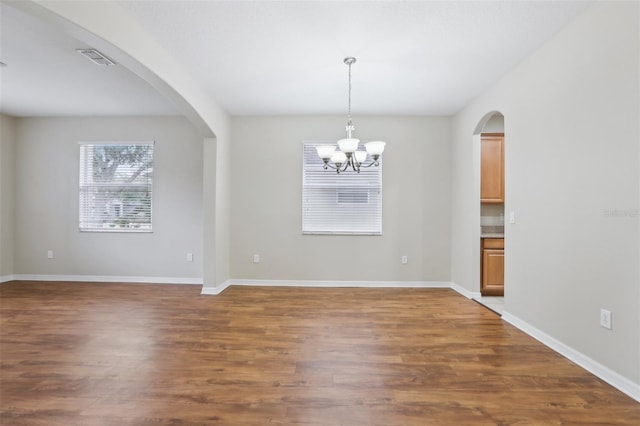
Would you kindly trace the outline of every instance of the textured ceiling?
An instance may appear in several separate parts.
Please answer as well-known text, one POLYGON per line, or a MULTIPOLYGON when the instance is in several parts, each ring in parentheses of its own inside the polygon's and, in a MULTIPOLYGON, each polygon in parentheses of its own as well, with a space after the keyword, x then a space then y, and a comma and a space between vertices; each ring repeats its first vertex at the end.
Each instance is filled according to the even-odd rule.
MULTIPOLYGON (((504 1, 496 2, 442 1, 373 1, 355 2, 333 1, 277 1, 120 1, 120 5, 186 69, 207 93, 232 115, 319 114, 345 113, 347 106, 347 67, 341 62, 345 56, 356 56, 358 61, 353 66, 353 114, 388 114, 449 115, 455 113, 566 25, 590 3, 582 2, 504 1)), ((149 93, 150 87, 124 71, 112 76, 114 67, 103 69, 95 67, 86 74, 80 68, 93 65, 73 51, 76 45, 66 37, 43 33, 47 40, 47 57, 29 65, 29 73, 9 78, 9 70, 18 64, 5 59, 5 53, 14 52, 22 44, 31 52, 40 49, 36 26, 6 25, 3 13, 1 60, 10 64, 2 72, 2 102, 17 111, 17 93, 38 81, 38 92, 55 100, 67 97, 60 105, 53 101, 40 108, 68 115, 79 105, 89 114, 102 115, 119 108, 128 115, 136 104, 140 114, 171 113, 172 106, 158 95, 149 93), (109 93, 85 95, 97 85, 109 93), (20 39, 4 40, 20 32, 20 39), (96 105, 96 98, 105 106, 96 105)), ((19 106, 21 111, 37 108, 36 96, 19 106)))

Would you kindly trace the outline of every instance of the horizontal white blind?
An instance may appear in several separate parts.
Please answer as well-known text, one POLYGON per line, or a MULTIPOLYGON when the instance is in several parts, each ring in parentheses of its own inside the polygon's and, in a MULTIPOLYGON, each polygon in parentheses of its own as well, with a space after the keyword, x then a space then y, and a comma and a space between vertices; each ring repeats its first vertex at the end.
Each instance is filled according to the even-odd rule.
MULTIPOLYGON (((324 170, 323 161, 317 156, 316 145, 329 145, 333 142, 303 142, 303 198, 302 227, 303 233, 310 234, 359 234, 382 235, 382 159, 378 167, 362 168, 360 173, 349 171, 338 173, 332 169, 324 170)), ((369 164, 372 160, 368 157, 364 164, 369 164)))
POLYGON ((81 231, 106 232, 152 232, 153 157, 154 142, 92 143, 80 142, 79 195, 79 227, 81 231))

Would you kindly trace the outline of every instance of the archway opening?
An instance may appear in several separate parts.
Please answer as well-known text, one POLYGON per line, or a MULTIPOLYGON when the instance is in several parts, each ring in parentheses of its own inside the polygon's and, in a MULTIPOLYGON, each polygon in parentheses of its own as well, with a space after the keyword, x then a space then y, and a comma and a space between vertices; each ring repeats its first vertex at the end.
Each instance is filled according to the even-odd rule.
POLYGON ((504 296, 505 282, 504 278, 505 252, 505 235, 504 231, 505 215, 505 144, 504 116, 497 111, 493 111, 484 115, 477 125, 473 135, 474 153, 474 204, 477 208, 474 217, 477 232, 472 243, 475 248, 473 256, 474 261, 473 270, 477 281, 475 286, 478 290, 476 300, 490 309, 501 314, 504 308, 504 296))

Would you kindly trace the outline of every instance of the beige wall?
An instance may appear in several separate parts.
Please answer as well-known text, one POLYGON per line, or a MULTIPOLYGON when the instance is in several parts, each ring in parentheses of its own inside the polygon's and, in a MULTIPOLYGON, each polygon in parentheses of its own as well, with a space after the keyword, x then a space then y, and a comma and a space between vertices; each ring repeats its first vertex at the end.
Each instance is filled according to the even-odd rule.
POLYGON ((196 128, 183 117, 130 117, 126 118, 25 118, 17 120, 16 172, 15 273, 33 275, 81 275, 182 278, 201 279, 203 267, 203 199, 202 170, 203 145, 202 138, 196 128), (90 233, 78 231, 78 141, 155 140, 154 165, 153 233, 90 233), (187 262, 186 253, 194 253, 194 262, 187 262), (47 250, 54 250, 54 259, 47 259, 47 250))
POLYGON ((355 117, 356 136, 364 140, 382 139, 388 143, 384 156, 383 187, 383 236, 337 236, 301 235, 302 140, 335 140, 344 137, 345 116, 317 117, 297 116, 292 117, 255 117, 233 118, 232 126, 231 261, 232 279, 372 281, 449 281, 450 178, 449 161, 450 120, 446 118, 408 117, 355 117), (260 264, 252 264, 252 254, 260 254, 260 264), (410 263, 401 265, 401 255, 407 255, 410 263))
POLYGON ((506 144, 506 212, 515 211, 517 223, 505 225, 505 311, 636 384, 640 383, 640 272, 638 267, 639 251, 639 162, 639 4, 627 3, 597 3, 453 118, 453 178, 452 281, 472 291, 476 291, 473 247, 475 243, 472 221, 478 207, 474 197, 474 155, 471 136, 484 115, 492 110, 504 113, 506 144), (607 330, 599 326, 599 308, 609 309, 613 314, 613 330, 607 330), (619 214, 606 214, 617 209, 619 214))
POLYGON ((10 279, 14 272, 14 258, 13 254, 14 246, 14 232, 15 192, 14 188, 15 182, 15 170, 14 166, 15 154, 15 125, 16 120, 12 117, 0 114, 0 282, 10 279))

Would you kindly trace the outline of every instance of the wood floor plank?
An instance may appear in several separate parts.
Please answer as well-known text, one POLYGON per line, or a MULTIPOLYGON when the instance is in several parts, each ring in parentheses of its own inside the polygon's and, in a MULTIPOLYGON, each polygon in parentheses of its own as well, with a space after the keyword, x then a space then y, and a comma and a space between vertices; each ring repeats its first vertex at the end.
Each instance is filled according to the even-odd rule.
POLYGON ((231 287, 217 297, 199 295, 199 286, 29 282, 13 282, 0 285, 0 423, 8 425, 247 425, 530 425, 577 424, 640 425, 640 404, 500 319, 497 315, 448 289, 283 288, 231 287))

